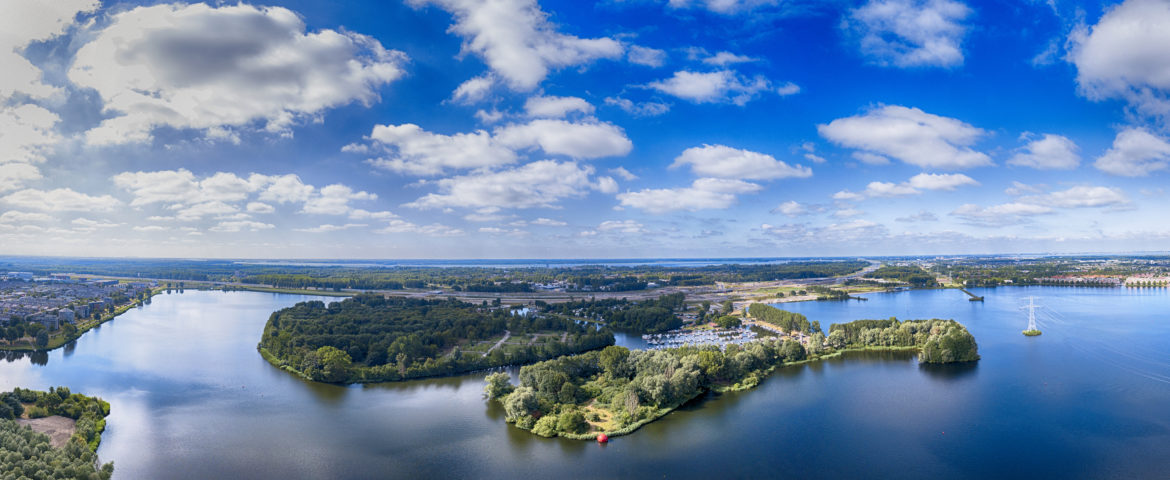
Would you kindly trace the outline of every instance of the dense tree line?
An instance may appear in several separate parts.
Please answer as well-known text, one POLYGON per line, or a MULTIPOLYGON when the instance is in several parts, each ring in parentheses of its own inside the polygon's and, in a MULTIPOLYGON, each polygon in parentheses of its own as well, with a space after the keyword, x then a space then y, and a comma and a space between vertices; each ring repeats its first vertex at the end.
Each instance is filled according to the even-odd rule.
POLYGON ((889 280, 893 280, 907 283, 915 287, 926 287, 938 285, 934 275, 915 265, 901 266, 884 265, 876 270, 865 275, 866 278, 877 278, 889 280))
POLYGON ((808 287, 808 291, 817 294, 817 301, 828 300, 834 300, 865 299, 862 297, 853 297, 846 291, 824 286, 814 285, 808 287))
POLYGON ((758 303, 751 303, 747 310, 749 316, 755 320, 769 323, 778 326, 785 332, 791 332, 795 331, 799 332, 810 333, 814 331, 820 331, 820 326, 818 322, 815 326, 804 315, 779 309, 766 304, 758 303))
POLYGON ((676 293, 636 302, 625 299, 596 299, 572 301, 554 304, 541 304, 546 311, 566 315, 572 315, 604 321, 607 327, 620 331, 639 333, 655 333, 678 328, 683 324, 676 312, 685 309, 685 294, 676 293))
POLYGON ((44 392, 17 388, 10 392, 0 393, 0 478, 57 479, 109 479, 113 471, 112 462, 97 467, 95 454, 110 406, 100 399, 73 393, 66 387, 57 387, 44 392), (25 414, 33 419, 51 415, 60 415, 76 420, 74 433, 64 447, 56 448, 52 447, 48 436, 19 425, 13 419, 25 414))
POLYGON ((508 422, 539 435, 584 438, 602 431, 611 434, 626 433, 711 389, 739 385, 748 388, 755 386, 766 372, 776 365, 806 359, 805 349, 797 341, 756 341, 743 346, 731 345, 724 352, 715 347, 693 347, 659 350, 630 350, 612 345, 600 351, 561 357, 520 368, 518 387, 510 385, 508 375, 503 373, 489 375, 485 389, 489 399, 501 402, 508 422))
POLYGON ((1056 276, 1073 274, 1082 275, 1097 275, 1126 276, 1138 273, 1163 272, 1170 270, 1170 258, 1158 256, 1112 257, 1108 256, 1084 256, 1080 257, 1045 257, 1030 259, 1006 258, 974 258, 950 260, 936 264, 931 270, 939 273, 952 276, 956 282, 970 286, 992 287, 1010 283, 1014 285, 1037 285, 1046 283, 1043 279, 1056 276), (1095 264, 1086 265, 1087 262, 1100 262, 1095 264))
MULTIPOLYGON (((946 363, 979 360, 975 340, 962 325, 952 320, 920 320, 902 321, 892 318, 887 320, 863 320, 831 326, 828 338, 817 329, 808 338, 808 348, 791 339, 763 339, 743 345, 729 345, 723 351, 713 346, 631 351, 623 347, 611 346, 598 351, 560 357, 520 368, 518 385, 513 386, 507 373, 496 373, 486 376, 485 392, 490 401, 499 401, 504 408, 506 421, 536 434, 548 437, 590 438, 598 433, 615 434, 627 433, 707 391, 754 387, 774 367, 831 353, 839 349, 869 347, 920 347, 919 361, 923 363, 946 363)), ((796 329, 812 330, 812 323, 800 315, 772 309, 780 313, 759 313, 796 329)))
POLYGON ((265 327, 259 346, 274 363, 290 368, 314 380, 335 383, 386 381, 450 374, 511 364, 519 364, 603 347, 614 342, 610 330, 598 330, 555 315, 514 315, 507 309, 491 309, 454 300, 429 300, 409 298, 384 298, 378 295, 360 295, 340 302, 326 304, 320 301, 303 302, 273 313, 265 327), (464 347, 501 337, 506 331, 514 335, 542 332, 553 334, 555 341, 529 346, 512 346, 494 349, 488 356, 479 352, 463 351, 464 347))
POLYGON ((533 292, 532 284, 527 282, 489 282, 485 281, 483 282, 457 284, 453 285, 453 290, 459 291, 497 293, 516 293, 533 292))
MULTIPOLYGON (((345 289, 398 290, 406 287, 405 282, 401 280, 374 276, 322 277, 316 277, 305 274, 258 274, 248 276, 244 281, 248 283, 267 285, 283 288, 302 288, 345 289)), ((425 282, 416 282, 417 288, 425 288, 425 282)))
POLYGON ((869 264, 864 261, 803 261, 796 262, 761 264, 738 264, 716 265, 676 269, 674 273, 668 273, 666 277, 669 285, 687 286, 712 284, 716 282, 751 282, 817 278, 841 276, 856 272, 869 264))
POLYGON ((251 263, 226 260, 122 259, 56 259, 29 257, 0 257, 0 271, 30 271, 40 275, 55 273, 80 273, 101 275, 197 281, 227 281, 292 288, 395 290, 405 288, 472 288, 516 282, 529 284, 563 282, 573 291, 628 291, 645 289, 651 281, 666 286, 710 285, 719 282, 767 281, 838 276, 856 272, 869 263, 862 261, 824 261, 814 260, 780 263, 712 265, 704 266, 628 265, 557 265, 554 261, 546 266, 513 266, 413 265, 394 262, 337 262, 328 264, 262 263, 251 263))
POLYGON ((648 280, 634 276, 607 277, 601 276, 576 276, 571 278, 567 281, 572 285, 574 290, 583 291, 605 291, 612 292, 645 290, 648 285, 648 280))
POLYGON ((876 347, 920 347, 919 361, 925 363, 950 363, 975 361, 980 358, 976 341, 964 326, 953 320, 943 320, 937 319, 900 321, 894 317, 886 320, 859 320, 843 324, 832 324, 827 339, 828 346, 835 348, 876 347))

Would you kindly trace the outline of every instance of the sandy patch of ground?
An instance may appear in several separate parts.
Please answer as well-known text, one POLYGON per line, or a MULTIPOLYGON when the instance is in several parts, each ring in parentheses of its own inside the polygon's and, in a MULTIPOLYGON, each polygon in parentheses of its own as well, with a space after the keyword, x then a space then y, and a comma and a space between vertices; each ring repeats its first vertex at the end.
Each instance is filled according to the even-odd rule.
POLYGON ((16 419, 17 423, 24 426, 29 426, 32 430, 49 435, 53 447, 59 448, 65 445, 74 432, 76 420, 61 416, 50 416, 36 419, 16 419))

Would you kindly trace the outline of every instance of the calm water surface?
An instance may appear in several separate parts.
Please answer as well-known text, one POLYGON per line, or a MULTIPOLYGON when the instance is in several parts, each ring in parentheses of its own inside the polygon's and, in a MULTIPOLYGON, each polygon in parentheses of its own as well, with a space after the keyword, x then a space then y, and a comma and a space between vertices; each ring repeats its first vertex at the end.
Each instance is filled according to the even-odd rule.
POLYGON ((983 360, 974 366, 920 368, 912 354, 861 354, 781 370, 750 392, 706 397, 610 445, 539 438, 504 424, 501 410, 482 401, 482 374, 382 385, 340 387, 307 383, 269 366, 254 350, 265 320, 272 311, 313 297, 245 292, 189 292, 155 297, 153 304, 130 312, 88 334, 71 347, 37 357, 0 361, 0 388, 65 386, 110 400, 113 409, 99 454, 116 465, 116 478, 616 478, 638 477, 1003 478, 1166 478, 1170 460, 1170 294, 1164 289, 1087 289, 1048 287, 985 289, 986 303, 968 302, 961 292, 948 290, 869 295, 870 301, 785 304, 824 325, 861 318, 953 318, 964 323, 978 339, 983 360), (1024 316, 1018 307, 1032 294, 1053 313, 1042 317, 1043 337, 1023 338, 1024 316))

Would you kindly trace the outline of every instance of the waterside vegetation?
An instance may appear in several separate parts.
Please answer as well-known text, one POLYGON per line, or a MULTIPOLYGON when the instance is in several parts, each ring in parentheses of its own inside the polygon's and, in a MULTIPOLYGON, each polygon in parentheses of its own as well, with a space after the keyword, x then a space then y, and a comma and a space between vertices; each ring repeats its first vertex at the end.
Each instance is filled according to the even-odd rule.
POLYGON ((268 362, 311 380, 332 383, 356 383, 390 381, 452 374, 507 365, 522 364, 603 347, 614 343, 612 332, 555 315, 518 314, 505 306, 475 305, 451 299, 432 300, 381 296, 367 294, 327 304, 320 301, 303 302, 273 313, 266 324, 258 348, 268 362))
POLYGON ((77 273, 107 276, 232 283, 296 289, 387 290, 444 288, 453 291, 499 292, 531 292, 537 285, 559 284, 567 291, 629 291, 646 289, 653 283, 659 286, 683 286, 710 285, 716 282, 749 282, 834 277, 856 272, 869 263, 856 260, 799 260, 769 263, 724 264, 700 266, 565 264, 550 261, 546 266, 497 266, 485 267, 454 265, 414 265, 402 262, 346 261, 307 263, 281 262, 243 262, 227 260, 122 259, 115 261, 82 258, 60 259, 29 257, 0 257, 0 270, 26 270, 41 275, 56 273, 77 273))
POLYGON ((603 322, 611 329, 619 331, 642 334, 647 333, 658 333, 679 328, 683 323, 676 314, 686 308, 684 293, 675 293, 637 302, 621 299, 596 299, 565 302, 554 304, 548 304, 541 302, 537 304, 545 312, 603 322))
POLYGON ((113 463, 97 464, 96 451, 110 411, 110 404, 98 398, 72 393, 67 387, 58 387, 46 392, 17 388, 10 392, 0 393, 0 478, 26 479, 65 479, 102 480, 109 479, 113 472, 113 463), (74 432, 64 446, 57 448, 51 445, 49 436, 16 423, 18 418, 41 418, 56 415, 74 420, 74 432))
MULTIPOLYGON (((509 375, 501 372, 487 375, 486 397, 503 405, 507 423, 545 437, 558 436, 573 439, 591 439, 603 433, 611 437, 631 433, 643 425, 662 417, 687 402, 706 393, 751 389, 777 367, 814 360, 851 350, 918 349, 920 363, 952 363, 979 360, 976 342, 964 326, 952 320, 916 320, 902 321, 892 318, 887 320, 863 320, 831 326, 828 338, 817 330, 802 343, 787 337, 766 338, 744 345, 729 345, 723 350, 713 346, 631 351, 623 347, 611 346, 602 350, 562 357, 521 367, 518 386, 512 386, 509 375)), ((772 308, 775 312, 757 309, 757 318, 766 318, 795 332, 812 330, 812 324, 799 315, 772 308)))
POLYGON ((152 296, 161 292, 163 288, 155 288, 145 292, 139 297, 133 298, 122 296, 114 297, 114 303, 107 308, 94 312, 89 316, 77 319, 75 323, 63 323, 55 330, 50 330, 40 323, 26 323, 10 322, 6 327, 0 325, 0 351, 29 352, 54 350, 76 340, 89 331, 136 307, 150 304, 152 296))

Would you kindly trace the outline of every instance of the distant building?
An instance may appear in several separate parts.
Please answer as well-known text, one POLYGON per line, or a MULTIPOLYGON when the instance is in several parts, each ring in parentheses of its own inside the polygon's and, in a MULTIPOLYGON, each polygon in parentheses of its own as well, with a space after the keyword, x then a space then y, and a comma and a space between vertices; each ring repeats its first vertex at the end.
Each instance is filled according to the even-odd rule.
POLYGON ((32 318, 32 321, 39 323, 46 327, 49 330, 56 330, 60 328, 60 321, 57 315, 50 313, 43 313, 37 315, 32 318))
POLYGON ((75 323, 76 318, 74 310, 66 309, 61 309, 58 313, 58 319, 60 323, 75 323))
POLYGON ((34 276, 33 272, 8 272, 7 275, 9 278, 25 281, 29 281, 33 280, 34 276))

